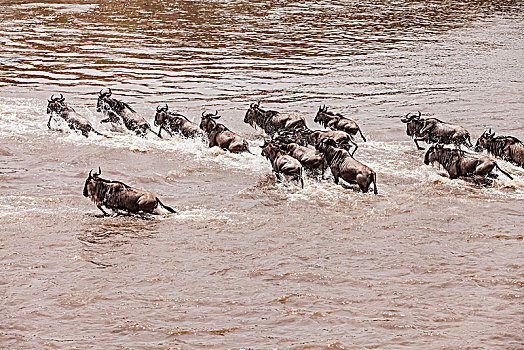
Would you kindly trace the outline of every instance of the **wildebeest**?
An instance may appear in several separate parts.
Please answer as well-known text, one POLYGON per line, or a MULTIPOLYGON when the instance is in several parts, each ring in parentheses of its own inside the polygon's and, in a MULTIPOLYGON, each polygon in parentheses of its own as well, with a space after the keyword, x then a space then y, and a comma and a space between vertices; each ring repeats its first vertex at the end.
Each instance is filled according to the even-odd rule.
POLYGON ((293 113, 282 113, 272 110, 262 110, 260 107, 260 102, 256 103, 252 103, 245 115, 244 122, 254 127, 258 126, 264 130, 266 134, 271 135, 280 130, 285 130, 306 129, 306 121, 304 117, 293 113))
POLYGON ((522 167, 524 164, 524 143, 515 137, 509 136, 499 136, 495 137, 495 133, 490 131, 485 131, 478 139, 475 146, 475 151, 480 152, 484 150, 493 155, 522 167))
POLYGON ((418 150, 423 150, 424 148, 419 145, 417 141, 423 141, 427 143, 446 144, 452 144, 459 149, 462 144, 469 148, 474 147, 471 143, 469 132, 463 127, 447 123, 435 118, 421 118, 421 114, 419 111, 417 115, 409 113, 400 121, 407 124, 406 134, 413 138, 418 150))
POLYGON ((323 153, 329 165, 334 178, 335 183, 338 184, 340 178, 351 184, 357 184, 362 192, 367 192, 372 182, 374 189, 374 194, 378 194, 376 182, 376 173, 369 167, 361 163, 353 158, 346 149, 341 148, 331 139, 324 139, 317 146, 318 150, 323 153))
POLYGON ((106 92, 100 91, 97 103, 97 112, 103 112, 108 118, 101 120, 101 123, 114 123, 119 124, 123 123, 126 128, 136 133, 136 135, 144 137, 148 130, 160 137, 157 133, 152 130, 148 122, 126 103, 111 97, 112 95, 111 88, 106 92))
POLYGON ((200 127, 206 134, 209 140, 209 147, 212 147, 216 146, 234 153, 246 152, 250 153, 248 142, 241 136, 231 131, 223 124, 215 122, 220 118, 218 111, 214 114, 212 114, 203 112, 200 127))
POLYGON ((176 213, 176 211, 170 207, 163 204, 157 196, 150 192, 131 187, 119 181, 111 181, 99 177, 101 171, 99 167, 98 173, 92 174, 91 170, 85 183, 83 191, 83 195, 90 198, 103 213, 105 215, 110 215, 102 208, 104 207, 118 213, 120 210, 129 213, 139 213, 160 214, 159 206, 171 213, 176 213))
POLYGON ((295 143, 283 143, 279 145, 280 149, 287 154, 298 160, 304 168, 313 173, 318 174, 319 171, 323 177, 327 164, 322 154, 317 150, 313 148, 299 145, 295 143))
POLYGON ((293 157, 287 154, 276 144, 270 141, 265 140, 264 144, 265 145, 261 146, 262 150, 262 155, 270 161, 277 180, 281 181, 281 174, 291 177, 293 181, 294 180, 300 182, 302 188, 304 187, 303 174, 303 168, 299 161, 293 157))
POLYGON ((203 131, 198 127, 198 125, 188 120, 184 115, 170 111, 168 110, 168 106, 166 103, 165 107, 157 106, 154 122, 154 125, 160 127, 157 135, 161 136, 161 131, 164 130, 171 136, 175 133, 179 133, 185 137, 190 138, 199 137, 199 136, 203 137, 204 135, 203 131))
POLYGON ((65 99, 61 93, 59 98, 52 95, 50 100, 48 100, 47 112, 50 116, 47 125, 48 128, 51 129, 51 121, 54 116, 59 117, 66 121, 68 127, 72 130, 77 130, 81 132, 83 136, 88 137, 90 131, 98 135, 103 136, 103 135, 94 129, 89 121, 85 118, 80 115, 75 111, 73 107, 69 106, 65 101, 65 99))
POLYGON ((298 135, 298 143, 305 145, 309 144, 315 147, 317 147, 322 141, 330 139, 334 141, 339 147, 344 148, 348 151, 353 147, 354 147, 353 151, 349 154, 353 157, 353 156, 358 148, 358 146, 352 139, 351 135, 341 130, 312 130, 308 129, 306 130, 299 130, 295 133, 298 135))
POLYGON ((344 117, 338 113, 336 114, 328 110, 326 106, 321 106, 318 111, 314 119, 314 121, 322 125, 327 128, 334 130, 340 130, 346 132, 354 138, 358 132, 365 143, 366 139, 363 134, 360 128, 356 122, 348 118, 344 117))
POLYGON ((432 145, 427 151, 424 158, 424 163, 428 165, 433 162, 437 162, 445 168, 449 175, 449 179, 455 179, 461 176, 467 177, 476 175, 481 176, 485 176, 496 177, 491 172, 495 167, 509 178, 513 179, 508 173, 501 169, 495 161, 486 156, 469 153, 461 150, 445 148, 440 145, 432 145))

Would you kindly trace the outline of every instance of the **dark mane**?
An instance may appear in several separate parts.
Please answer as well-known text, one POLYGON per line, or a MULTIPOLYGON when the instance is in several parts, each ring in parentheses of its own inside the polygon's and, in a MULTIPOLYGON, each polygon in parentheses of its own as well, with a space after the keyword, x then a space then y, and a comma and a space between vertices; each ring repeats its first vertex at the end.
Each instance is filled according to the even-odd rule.
POLYGON ((111 109, 118 114, 121 114, 123 110, 128 109, 132 112, 136 113, 136 112, 131 106, 126 103, 113 98, 108 98, 107 100, 110 105, 111 109))
POLYGON ((453 149, 443 148, 435 148, 435 153, 436 151, 438 161, 444 168, 448 169, 462 157, 465 153, 462 151, 453 149))
POLYGON ((255 119, 255 123, 261 127, 263 129, 267 131, 268 121, 273 117, 278 114, 280 113, 278 112, 273 110, 269 110, 265 111, 257 106, 253 107, 254 111, 255 119))
POLYGON ((91 199, 97 204, 103 204, 105 205, 108 200, 112 198, 117 198, 121 194, 123 189, 127 190, 131 187, 119 181, 112 181, 97 177, 93 177, 93 182, 94 192, 91 199), (122 186, 109 186, 106 184, 118 184, 122 186))
POLYGON ((334 164, 335 164, 339 162, 339 161, 343 161, 344 157, 344 152, 348 152, 344 150, 330 145, 328 145, 323 153, 324 153, 326 159, 329 165, 334 164))

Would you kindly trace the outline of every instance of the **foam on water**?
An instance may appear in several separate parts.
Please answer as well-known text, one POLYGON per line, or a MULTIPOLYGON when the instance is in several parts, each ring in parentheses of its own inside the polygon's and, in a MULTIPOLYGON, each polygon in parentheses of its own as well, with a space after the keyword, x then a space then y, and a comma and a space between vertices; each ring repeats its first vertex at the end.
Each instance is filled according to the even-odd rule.
MULTIPOLYGON (((455 189, 472 191, 474 195, 491 197, 495 196, 524 199, 524 171, 508 162, 497 160, 498 165, 513 174, 515 180, 511 180, 501 174, 493 181, 492 186, 484 187, 472 185, 469 181, 458 179, 452 180, 447 177, 445 171, 437 166, 427 166, 423 164, 424 151, 415 151, 411 140, 385 142, 370 139, 366 142, 359 143, 359 149, 355 155, 356 159, 372 168, 377 174, 377 186, 381 195, 385 196, 396 191, 395 187, 383 181, 384 177, 394 177, 415 182, 415 190, 436 184, 443 184, 451 190, 455 189)), ((56 119, 52 123, 53 128, 60 128, 63 133, 58 133, 55 139, 81 147, 92 144, 112 148, 120 148, 143 153, 158 151, 188 155, 198 162, 210 162, 223 169, 233 169, 252 174, 271 174, 271 164, 260 155, 247 153, 235 154, 216 147, 208 148, 207 141, 200 139, 188 139, 178 136, 162 139, 150 134, 146 138, 138 137, 126 129, 123 133, 112 132, 104 125, 97 123, 97 116, 87 107, 76 107, 77 111, 94 125, 96 129, 110 137, 91 134, 87 139, 79 133, 71 131, 64 122, 56 119)), ((24 135, 28 136, 48 132, 46 125, 48 116, 42 113, 46 108, 45 102, 36 99, 0 98, 0 136, 24 135)), ((292 184, 278 184, 276 188, 278 192, 293 201, 300 200, 314 200, 344 202, 354 201, 356 196, 361 196, 356 188, 344 188, 326 180, 320 181, 306 177, 304 190, 292 184)), ((262 144, 262 140, 248 140, 253 153, 257 152, 262 144)))

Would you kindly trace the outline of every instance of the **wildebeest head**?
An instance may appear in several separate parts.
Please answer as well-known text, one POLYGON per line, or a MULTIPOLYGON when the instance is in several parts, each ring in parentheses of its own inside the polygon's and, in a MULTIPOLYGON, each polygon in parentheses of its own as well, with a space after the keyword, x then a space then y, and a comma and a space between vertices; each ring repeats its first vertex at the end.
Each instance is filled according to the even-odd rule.
POLYGON ((264 140, 264 145, 260 146, 262 149, 261 155, 268 159, 272 161, 272 160, 276 158, 278 154, 282 152, 280 145, 272 141, 270 141, 264 140))
POLYGON ((83 195, 84 197, 88 197, 92 195, 94 187, 99 175, 101 174, 101 170, 99 166, 98 173, 92 174, 92 170, 90 171, 87 179, 86 179, 83 191, 83 195))
POLYGON ((54 113, 59 114, 65 106, 65 99, 61 93, 59 97, 52 97, 55 95, 52 95, 50 100, 48 100, 47 113, 48 114, 54 113))
POLYGON ((154 125, 156 126, 163 125, 168 116, 168 106, 166 103, 165 107, 157 106, 154 121, 154 125))
POLYGON ((423 128, 423 121, 419 118, 421 118, 421 114, 419 110, 418 115, 408 113, 404 118, 400 118, 402 122, 407 124, 407 127, 406 132, 408 136, 413 136, 417 135, 419 131, 423 128))
POLYGON ((334 116, 332 112, 328 112, 328 108, 324 105, 325 106, 320 106, 314 119, 314 122, 319 123, 323 121, 326 115, 334 116))
POLYGON ((110 88, 109 87, 107 92, 103 92, 103 90, 101 90, 98 97, 97 106, 97 112, 100 112, 111 109, 111 103, 110 105, 111 97, 112 93, 110 88))
POLYGON ((247 123, 253 126, 255 122, 257 114, 260 113, 260 107, 259 109, 260 104, 260 100, 259 102, 250 104, 250 107, 246 113, 244 119, 244 123, 247 123))
POLYGON ((199 126, 204 132, 208 133, 215 129, 217 123, 214 121, 218 119, 222 116, 218 115, 218 111, 216 111, 215 114, 203 112, 202 115, 201 122, 199 126))
POLYGON ((316 149, 321 152, 325 152, 330 146, 333 147, 338 147, 338 145, 335 140, 334 140, 330 138, 327 138, 323 139, 317 144, 315 146, 316 149))
POLYGON ((433 145, 429 148, 425 154, 424 159, 424 164, 429 165, 429 164, 437 161, 444 165, 443 163, 447 163, 449 161, 442 159, 444 154, 445 155, 451 155, 451 153, 447 152, 450 149, 446 149, 441 145, 436 144, 438 145, 433 145))
POLYGON ((488 148, 488 144, 492 141, 495 135, 495 133, 491 131, 491 129, 488 130, 490 131, 485 131, 478 139, 477 141, 474 149, 476 152, 480 152, 488 148))

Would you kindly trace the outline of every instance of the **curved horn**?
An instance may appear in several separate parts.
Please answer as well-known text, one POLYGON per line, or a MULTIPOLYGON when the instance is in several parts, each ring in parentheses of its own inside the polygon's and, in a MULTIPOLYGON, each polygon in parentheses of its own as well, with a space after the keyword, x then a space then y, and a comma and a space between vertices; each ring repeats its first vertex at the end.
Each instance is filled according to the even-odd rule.
POLYGON ((216 110, 215 115, 218 115, 218 110, 216 110))
POLYGON ((112 94, 112 92, 110 88, 108 88, 108 91, 109 95, 107 96, 111 96, 112 94))
POLYGON ((204 118, 206 114, 206 113, 204 110, 202 113, 202 117, 204 118))
POLYGON ((63 101, 65 100, 65 96, 64 98, 62 94, 59 95, 61 96, 60 99, 62 101, 63 101))
POLYGON ((89 173, 88 179, 89 177, 89 179, 93 177, 92 174, 92 168, 89 173))
POLYGON ((49 102, 53 101, 54 99, 54 94, 51 95, 51 100, 49 102))
POLYGON ((418 116, 420 119, 421 115, 421 112, 419 110, 418 112, 418 116))
POLYGON ((103 92, 103 89, 101 89, 99 93, 99 96, 102 96, 103 92))
POLYGON ((167 102, 166 104, 166 112, 168 109, 169 108, 167 102))
POLYGON ((156 109, 157 112, 160 112, 161 109, 159 104, 156 109))

